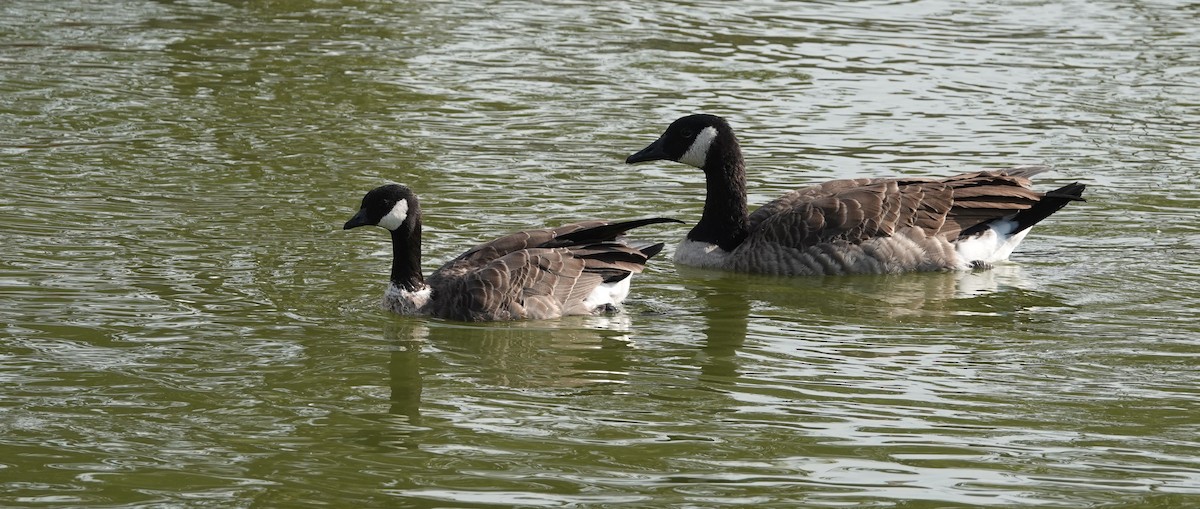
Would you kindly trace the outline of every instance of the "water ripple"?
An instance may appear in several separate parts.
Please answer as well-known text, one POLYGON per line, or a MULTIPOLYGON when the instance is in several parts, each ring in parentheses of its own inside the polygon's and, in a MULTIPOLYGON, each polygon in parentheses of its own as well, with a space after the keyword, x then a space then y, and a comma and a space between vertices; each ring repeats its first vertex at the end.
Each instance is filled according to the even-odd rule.
MULTIPOLYGON (((8 505, 305 505, 328 501, 430 505, 738 505, 1079 506, 1107 504, 1187 506, 1200 486, 1195 340, 1198 278, 1195 173, 1198 150, 1194 8, 1160 3, 1082 2, 961 5, 939 1, 808 2, 605 2, 402 3, 18 2, 0 5, 0 164, 4 251, 0 256, 0 381, 0 467, 8 505), (672 266, 668 251, 642 274, 624 314, 540 323, 470 325, 389 317, 377 308, 389 257, 385 234, 339 230, 366 189, 386 181, 407 182, 419 192, 425 212, 427 269, 503 231, 594 217, 699 216, 704 186, 700 172, 678 165, 625 166, 622 159, 652 140, 672 118, 695 110, 724 114, 734 123, 746 152, 752 205, 798 186, 840 176, 934 175, 1027 163, 1055 164, 1038 187, 1085 181, 1090 201, 1070 206, 1032 234, 1010 264, 988 272, 794 280, 723 275, 672 266)), ((638 230, 637 239, 677 239, 686 226, 638 230)))

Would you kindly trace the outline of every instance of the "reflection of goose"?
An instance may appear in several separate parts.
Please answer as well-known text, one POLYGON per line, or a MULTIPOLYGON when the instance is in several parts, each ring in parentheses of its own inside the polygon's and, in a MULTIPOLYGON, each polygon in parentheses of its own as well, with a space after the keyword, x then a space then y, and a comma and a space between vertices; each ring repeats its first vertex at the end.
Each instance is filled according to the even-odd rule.
POLYGON ((420 408, 423 386, 420 368, 420 358, 423 341, 415 341, 410 340, 398 342, 391 354, 389 365, 391 396, 392 403, 390 413, 408 416, 410 423, 419 424, 420 420, 420 408))
POLYGON ((428 344, 430 331, 425 321, 392 322, 385 326, 384 335, 392 344, 388 367, 390 376, 391 402, 390 413, 407 416, 411 424, 419 424, 421 420, 421 404, 423 388, 421 365, 422 347, 428 344))
POLYGON ((959 272, 954 273, 955 284, 954 293, 954 298, 968 298, 990 294, 1005 288, 1012 288, 1026 290, 1030 289, 1034 282, 1028 279, 1019 264, 1006 263, 996 265, 992 270, 959 272))
POLYGON ((389 287, 384 298, 384 307, 401 314, 418 314, 465 321, 480 321, 555 318, 566 315, 586 315, 609 309, 623 301, 628 294, 632 274, 642 271, 646 262, 663 248, 662 243, 633 248, 618 239, 628 230, 651 224, 680 221, 663 217, 623 222, 587 221, 554 228, 516 232, 475 247, 436 270, 426 282, 421 273, 421 214, 415 194, 406 186, 391 184, 374 189, 364 196, 360 210, 345 224, 344 229, 367 225, 378 225, 391 231, 394 255, 389 287))
POLYGON ((421 362, 427 372, 437 373, 440 381, 456 380, 475 386, 496 386, 514 388, 555 390, 624 381, 631 355, 636 349, 630 339, 632 324, 627 314, 611 316, 582 316, 553 321, 478 324, 436 321, 421 321, 422 333, 421 362))
POLYGON ((390 413, 398 415, 407 415, 410 424, 419 425, 421 420, 421 394, 425 384, 421 382, 421 352, 430 340, 430 329, 425 321, 399 321, 386 324, 383 331, 385 339, 389 341, 391 354, 388 364, 389 385, 391 385, 391 404, 390 413))
POLYGON ((824 328, 847 330, 885 328, 896 319, 904 319, 908 325, 956 322, 963 316, 1011 316, 1033 307, 1057 309, 1068 305, 1053 292, 1047 292, 1034 274, 1026 274, 1026 265, 1000 262, 993 270, 949 271, 942 273, 913 273, 882 276, 853 275, 829 277, 795 277, 736 274, 681 266, 676 270, 689 294, 688 301, 702 301, 706 305, 698 315, 703 316, 710 345, 739 345, 731 337, 765 337, 794 334, 770 329, 769 323, 788 323, 814 334, 829 334, 824 328))
POLYGON ((655 142, 627 158, 627 163, 668 159, 698 167, 706 173, 707 193, 703 216, 676 250, 675 259, 680 264, 725 270, 782 275, 811 275, 861 273, 889 273, 985 267, 1007 258, 1033 226, 1072 201, 1080 200, 1085 185, 1074 183, 1044 194, 1030 189, 1030 178, 1050 168, 1030 166, 1001 171, 970 173, 941 179, 921 178, 869 178, 832 181, 790 192, 748 215, 744 164, 740 147, 728 122, 713 115, 692 115, 675 120, 655 142))
POLYGON ((701 350, 703 357, 697 360, 702 373, 712 381, 728 381, 739 376, 739 369, 742 361, 738 358, 738 352, 743 346, 746 340, 752 308, 748 288, 735 282, 726 285, 729 281, 709 280, 702 285, 691 286, 705 306, 704 311, 699 314, 703 317, 705 342, 701 350))

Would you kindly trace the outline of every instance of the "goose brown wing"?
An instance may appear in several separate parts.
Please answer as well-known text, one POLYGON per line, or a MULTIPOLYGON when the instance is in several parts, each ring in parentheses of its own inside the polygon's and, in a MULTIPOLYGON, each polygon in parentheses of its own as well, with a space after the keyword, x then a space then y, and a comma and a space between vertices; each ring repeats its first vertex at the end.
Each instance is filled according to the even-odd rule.
POLYGON ((638 249, 613 242, 570 248, 532 248, 513 252, 479 266, 471 267, 460 265, 449 267, 436 278, 431 277, 430 282, 435 291, 439 307, 444 306, 445 312, 454 318, 475 321, 525 318, 536 319, 557 317, 566 314, 584 314, 592 310, 583 308, 585 300, 601 283, 620 280, 643 269, 648 256, 638 249))
POLYGON ((455 259, 452 263, 462 261, 478 264, 482 264, 520 250, 543 247, 566 247, 613 241, 625 232, 638 227, 653 224, 682 221, 669 218, 649 218, 645 219, 618 222, 612 222, 601 220, 593 220, 574 223, 553 228, 529 230, 513 233, 475 247, 455 259))
POLYGON ((679 221, 663 218, 653 218, 625 222, 587 221, 550 229, 531 230, 512 234, 478 246, 446 264, 431 275, 428 281, 433 290, 434 315, 470 321, 551 318, 567 314, 585 314, 584 301, 596 287, 605 282, 618 281, 642 270, 647 260, 662 249, 661 243, 645 247, 631 247, 616 238, 626 231, 643 225, 679 221))
POLYGON ((1041 199, 1042 194, 1030 189, 1029 175, 1043 171, 1040 166, 1035 169, 1013 172, 978 172, 942 179, 858 179, 836 180, 791 192, 765 205, 750 216, 752 236, 791 247, 801 248, 838 240, 856 243, 875 237, 891 236, 900 228, 917 227, 929 236, 940 236, 950 241, 974 227, 1031 207, 1041 199))
POLYGON ((948 178, 944 181, 953 191, 953 206, 947 217, 945 227, 941 233, 951 239, 972 232, 974 228, 984 225, 996 219, 1033 207, 1043 198, 1045 194, 1032 190, 1029 176, 1044 171, 1043 167, 1026 167, 1011 171, 970 173, 948 178), (1034 171, 1020 171, 1027 168, 1034 171))
POLYGON ((855 179, 828 182, 819 186, 798 190, 764 206, 766 213, 755 212, 756 217, 752 216, 752 236, 762 240, 802 249, 817 244, 836 241, 858 243, 871 238, 889 236, 901 227, 916 226, 933 233, 941 229, 952 202, 952 193, 947 185, 934 181, 913 180, 855 179))
POLYGON ((604 280, 599 274, 586 274, 584 260, 573 257, 568 249, 532 249, 517 251, 492 261, 466 275, 461 281, 463 288, 454 294, 464 301, 457 308, 470 310, 474 319, 548 318, 562 315, 569 302, 581 301, 604 280))
POLYGON ((543 246, 560 236, 591 228, 608 225, 608 221, 598 220, 592 220, 565 225, 555 228, 535 229, 515 232, 477 246, 456 258, 454 262, 465 261, 475 264, 483 264, 517 251, 543 246))
POLYGON ((801 208, 807 203, 820 199, 835 196, 842 191, 872 184, 885 179, 860 178, 828 181, 823 183, 791 191, 762 206, 749 215, 749 227, 751 231, 757 229, 762 222, 771 217, 801 208))

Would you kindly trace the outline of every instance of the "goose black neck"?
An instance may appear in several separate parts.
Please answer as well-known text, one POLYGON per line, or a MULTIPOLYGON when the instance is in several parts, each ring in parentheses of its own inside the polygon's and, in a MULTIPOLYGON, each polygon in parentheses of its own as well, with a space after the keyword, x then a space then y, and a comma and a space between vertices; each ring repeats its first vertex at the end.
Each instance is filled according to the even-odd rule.
POLYGON ((402 227, 391 232, 393 247, 393 262, 390 279, 393 284, 406 290, 413 291, 425 286, 421 270, 421 225, 416 221, 412 228, 402 227))
POLYGON ((744 241, 748 233, 748 214, 744 163, 740 147, 732 132, 723 129, 710 146, 703 169, 706 176, 706 201, 701 219, 689 233, 687 239, 715 244, 725 251, 731 251, 744 241))

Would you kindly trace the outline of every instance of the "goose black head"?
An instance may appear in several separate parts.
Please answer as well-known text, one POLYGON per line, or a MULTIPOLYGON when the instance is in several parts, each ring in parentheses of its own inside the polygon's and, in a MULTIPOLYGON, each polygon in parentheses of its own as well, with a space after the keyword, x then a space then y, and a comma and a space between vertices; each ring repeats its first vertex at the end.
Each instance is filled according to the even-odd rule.
POLYGON ((659 138, 645 148, 627 158, 626 163, 630 164, 647 161, 662 160, 672 160, 700 168, 705 166, 710 147, 721 133, 732 133, 728 123, 721 117, 705 114, 695 114, 680 118, 673 122, 659 138))
POLYGON ((397 184, 388 184, 369 191, 362 200, 361 208, 350 220, 345 223, 344 229, 349 229, 361 226, 374 225, 380 226, 394 232, 404 226, 411 229, 411 224, 419 218, 419 209, 416 196, 408 187, 397 184))

